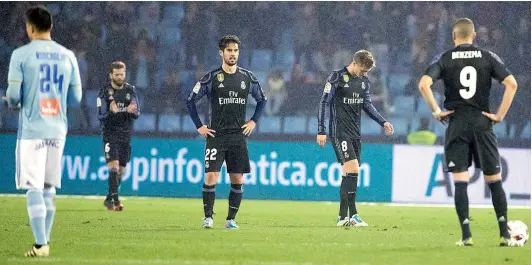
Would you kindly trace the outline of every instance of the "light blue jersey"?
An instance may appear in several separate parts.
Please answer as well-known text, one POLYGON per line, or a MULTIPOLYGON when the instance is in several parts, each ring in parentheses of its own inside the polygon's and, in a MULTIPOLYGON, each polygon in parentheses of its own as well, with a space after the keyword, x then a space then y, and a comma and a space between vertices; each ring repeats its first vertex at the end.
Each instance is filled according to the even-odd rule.
POLYGON ((51 40, 35 40, 21 47, 14 51, 11 58, 8 77, 9 86, 6 94, 9 104, 15 106, 21 103, 18 131, 18 139, 50 139, 65 140, 67 132, 67 105, 79 105, 82 95, 80 75, 77 61, 73 52, 51 40))

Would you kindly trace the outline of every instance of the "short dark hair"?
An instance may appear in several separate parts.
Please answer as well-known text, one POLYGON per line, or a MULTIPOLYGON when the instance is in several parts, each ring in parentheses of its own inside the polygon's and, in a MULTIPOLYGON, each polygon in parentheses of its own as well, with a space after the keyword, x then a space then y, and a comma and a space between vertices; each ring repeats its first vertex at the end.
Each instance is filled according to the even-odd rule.
POLYGON ((220 40, 218 46, 219 44, 219 50, 223 51, 230 43, 235 43, 239 45, 241 44, 240 39, 235 35, 224 35, 220 40))
POLYGON ((353 63, 356 63, 363 67, 367 69, 375 67, 375 61, 372 54, 369 51, 365 50, 360 50, 356 52, 353 57, 353 63))
POLYGON ((35 27, 37 31, 41 32, 45 32, 50 31, 53 23, 52 13, 43 5, 38 5, 28 8, 25 14, 26 21, 30 24, 35 27))
POLYGON ((472 20, 468 18, 461 18, 454 22, 452 29, 454 33, 455 31, 457 39, 458 38, 466 38, 472 35, 475 30, 474 24, 472 20))
POLYGON ((116 61, 112 63, 109 69, 109 72, 112 74, 115 68, 116 69, 126 69, 126 64, 124 62, 120 61, 116 61))

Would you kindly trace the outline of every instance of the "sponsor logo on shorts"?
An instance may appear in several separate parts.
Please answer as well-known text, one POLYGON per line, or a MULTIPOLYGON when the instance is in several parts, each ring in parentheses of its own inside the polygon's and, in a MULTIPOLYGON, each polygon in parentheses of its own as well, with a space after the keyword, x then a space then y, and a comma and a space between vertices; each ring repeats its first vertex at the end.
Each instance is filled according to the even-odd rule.
POLYGON ((35 150, 39 150, 45 147, 50 147, 57 148, 61 147, 59 145, 59 141, 57 140, 43 140, 35 146, 35 150))

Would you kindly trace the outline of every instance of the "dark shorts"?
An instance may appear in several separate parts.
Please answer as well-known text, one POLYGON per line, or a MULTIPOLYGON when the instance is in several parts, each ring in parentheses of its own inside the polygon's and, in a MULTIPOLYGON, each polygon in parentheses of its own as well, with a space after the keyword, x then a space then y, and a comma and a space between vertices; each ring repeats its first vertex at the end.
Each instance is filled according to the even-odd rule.
POLYGON ((220 172, 221 167, 225 161, 228 173, 250 173, 250 164, 247 143, 247 137, 243 135, 223 135, 225 136, 209 137, 206 139, 205 158, 205 172, 220 172))
POLYGON ((498 150, 496 137, 493 131, 493 126, 491 120, 479 113, 474 112, 466 113, 460 113, 456 112, 451 116, 445 137, 445 155, 447 171, 455 173, 463 172, 467 171, 474 161, 476 168, 482 169, 484 175, 492 175, 500 173, 500 159, 498 150))
POLYGON ((334 138, 330 138, 334 150, 337 158, 338 163, 343 165, 344 163, 353 160, 357 160, 360 164, 361 152, 361 141, 360 139, 341 136, 334 138))
POLYGON ((131 154, 131 138, 121 139, 116 139, 113 137, 107 137, 103 136, 103 145, 104 149, 105 159, 107 163, 118 160, 120 167, 124 167, 129 163, 131 154))

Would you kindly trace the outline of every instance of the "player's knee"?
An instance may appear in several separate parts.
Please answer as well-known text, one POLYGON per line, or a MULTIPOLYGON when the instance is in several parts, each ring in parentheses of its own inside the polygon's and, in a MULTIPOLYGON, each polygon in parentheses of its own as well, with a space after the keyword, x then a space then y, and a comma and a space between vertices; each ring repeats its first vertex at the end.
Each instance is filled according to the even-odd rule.
POLYGON ((343 166, 344 175, 348 173, 359 173, 359 167, 358 160, 352 160, 345 162, 343 166))
POLYGON ((207 172, 206 175, 205 180, 205 184, 210 185, 215 185, 218 179, 219 173, 220 172, 207 172))
POLYGON ((501 174, 499 173, 488 172, 484 172, 484 178, 486 182, 495 182, 501 180, 502 180, 501 174))
POLYGON ((454 171, 452 172, 453 178, 454 181, 463 182, 468 182, 470 177, 469 174, 470 173, 466 170, 456 170, 456 172, 454 171))
POLYGON ((234 184, 243 184, 243 174, 230 174, 231 183, 234 184))

